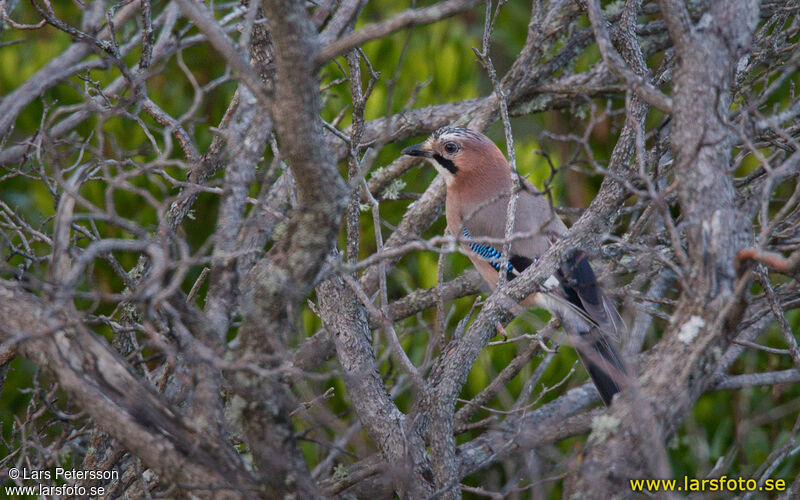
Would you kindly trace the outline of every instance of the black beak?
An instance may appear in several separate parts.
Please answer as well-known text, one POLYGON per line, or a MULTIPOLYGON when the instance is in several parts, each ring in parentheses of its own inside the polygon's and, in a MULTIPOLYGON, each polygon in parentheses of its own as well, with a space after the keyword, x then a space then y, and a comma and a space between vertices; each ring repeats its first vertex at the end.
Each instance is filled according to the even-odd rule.
POLYGON ((433 152, 429 150, 424 149, 422 144, 418 144, 416 145, 410 146, 402 150, 402 154, 405 155, 421 157, 430 158, 433 156, 433 152))

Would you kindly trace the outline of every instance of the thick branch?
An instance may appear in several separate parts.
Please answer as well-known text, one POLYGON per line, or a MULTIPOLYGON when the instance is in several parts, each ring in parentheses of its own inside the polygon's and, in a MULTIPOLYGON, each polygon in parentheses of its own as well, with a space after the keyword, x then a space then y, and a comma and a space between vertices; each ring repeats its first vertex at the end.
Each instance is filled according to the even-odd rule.
POLYGON ((423 437, 416 433, 389 396, 376 369, 376 360, 373 351, 366 311, 351 288, 346 285, 340 277, 333 277, 320 285, 317 290, 320 297, 320 316, 331 335, 337 350, 337 357, 342 368, 344 380, 352 403, 364 428, 377 445, 387 462, 392 464, 396 488, 401 497, 424 498, 433 492, 432 486, 426 478, 431 473, 423 437))
POLYGON ((258 491, 252 478, 245 472, 240 460, 228 443, 215 442, 207 435, 189 426, 177 411, 169 407, 147 386, 141 383, 128 369, 127 365, 101 340, 64 311, 49 307, 39 298, 23 290, 21 286, 10 281, 0 280, 0 340, 17 344, 20 352, 50 374, 91 418, 149 466, 180 484, 193 489, 221 489, 234 496, 248 498, 258 491))
MULTIPOLYGON (((285 235, 254 268, 245 287, 242 309, 245 319, 240 332, 240 356, 257 358, 264 354, 270 355, 272 368, 287 357, 286 346, 294 309, 311 290, 328 250, 335 240, 347 198, 344 184, 326 147, 320 117, 320 99, 313 58, 317 51, 316 33, 303 5, 289 0, 265 0, 262 5, 267 17, 275 49, 276 83, 273 117, 281 146, 281 151, 290 167, 296 182, 299 206, 293 212, 285 235)), ((290 415, 292 409, 291 396, 284 382, 278 380, 266 385, 258 376, 238 374, 234 390, 247 402, 235 418, 241 426, 258 467, 273 496, 296 495, 306 498, 317 495, 307 467, 296 441, 290 415)))
POLYGON ((645 384, 640 391, 625 391, 611 408, 611 416, 620 421, 615 434, 602 440, 592 440, 568 487, 569 494, 581 495, 598 489, 626 496, 632 495, 626 479, 661 474, 648 468, 648 451, 642 448, 637 429, 643 404, 651 408, 656 420, 650 432, 664 441, 671 437, 696 400, 713 381, 719 350, 726 348, 729 328, 737 322, 743 308, 739 298, 747 288, 747 277, 738 283, 734 267, 736 253, 746 242, 745 229, 748 225, 736 208, 732 177, 729 172, 732 142, 731 133, 725 122, 730 104, 730 88, 734 66, 748 47, 758 16, 758 0, 733 0, 712 4, 709 14, 712 23, 701 33, 704 37, 688 49, 678 46, 680 64, 675 76, 671 141, 679 187, 679 197, 687 235, 691 268, 684 270, 689 281, 662 342, 658 345, 642 378, 645 384), (613 463, 615 473, 609 475, 613 463))

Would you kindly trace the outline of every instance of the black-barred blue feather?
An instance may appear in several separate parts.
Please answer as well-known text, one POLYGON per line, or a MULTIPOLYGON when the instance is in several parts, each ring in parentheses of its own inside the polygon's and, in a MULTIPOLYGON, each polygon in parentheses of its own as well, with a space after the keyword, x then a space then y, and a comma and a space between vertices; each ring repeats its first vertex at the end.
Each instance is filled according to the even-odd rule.
MULTIPOLYGON (((500 271, 500 262, 502 258, 502 253, 493 247, 487 244, 476 242, 470 242, 468 245, 471 250, 486 260, 495 270, 500 271)), ((507 264, 507 273, 511 276, 519 274, 519 270, 516 269, 510 260, 507 264)), ((465 226, 462 230, 462 235, 467 239, 471 239, 471 236, 465 226)))

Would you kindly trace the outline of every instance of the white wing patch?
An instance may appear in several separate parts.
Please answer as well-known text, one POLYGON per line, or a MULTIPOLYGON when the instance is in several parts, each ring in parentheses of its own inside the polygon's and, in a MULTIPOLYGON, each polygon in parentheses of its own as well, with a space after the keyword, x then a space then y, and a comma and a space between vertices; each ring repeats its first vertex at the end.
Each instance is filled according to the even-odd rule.
POLYGON ((543 284, 543 286, 546 290, 550 291, 556 289, 560 286, 560 282, 559 281, 555 275, 551 275, 543 284))

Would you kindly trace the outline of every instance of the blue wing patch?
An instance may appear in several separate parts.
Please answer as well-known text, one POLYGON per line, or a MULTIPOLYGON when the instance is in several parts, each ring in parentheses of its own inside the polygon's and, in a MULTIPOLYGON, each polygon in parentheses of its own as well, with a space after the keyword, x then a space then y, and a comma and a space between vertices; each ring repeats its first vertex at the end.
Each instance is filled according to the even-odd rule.
MULTIPOLYGON (((490 245, 477 242, 471 242, 467 244, 471 250, 486 260, 495 270, 500 271, 500 262, 502 258, 502 253, 490 245)), ((510 260, 507 264, 507 273, 512 276, 516 270, 510 260)), ((465 239, 471 239, 471 236, 465 226, 462 230, 462 234, 465 239)))

